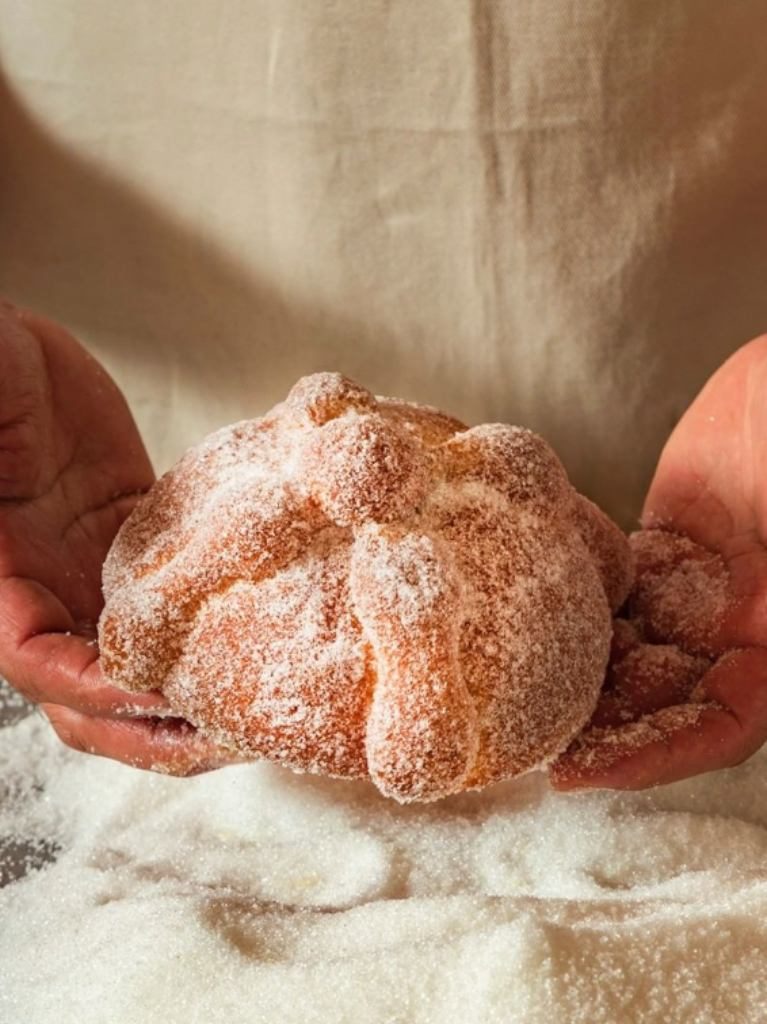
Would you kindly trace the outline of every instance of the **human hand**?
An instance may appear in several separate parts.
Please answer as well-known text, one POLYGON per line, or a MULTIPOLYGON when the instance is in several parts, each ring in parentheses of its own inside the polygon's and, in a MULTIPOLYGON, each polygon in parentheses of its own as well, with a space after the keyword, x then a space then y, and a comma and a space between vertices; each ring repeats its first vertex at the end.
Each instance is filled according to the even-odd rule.
POLYGON ((627 611, 634 624, 618 623, 607 685, 589 726, 550 770, 550 780, 558 790, 586 787, 639 789, 742 763, 767 740, 767 335, 744 346, 712 377, 669 438, 646 500, 640 532, 631 539, 637 556, 637 583, 627 611))
POLYGON ((94 629, 102 606, 100 569, 114 536, 137 499, 154 481, 151 466, 124 398, 101 366, 65 330, 45 319, 0 302, 0 673, 29 700, 40 705, 60 738, 70 746, 142 767, 178 774, 190 774, 221 762, 221 752, 181 719, 155 717, 167 713, 167 703, 159 693, 129 694, 108 684, 100 673, 94 629))

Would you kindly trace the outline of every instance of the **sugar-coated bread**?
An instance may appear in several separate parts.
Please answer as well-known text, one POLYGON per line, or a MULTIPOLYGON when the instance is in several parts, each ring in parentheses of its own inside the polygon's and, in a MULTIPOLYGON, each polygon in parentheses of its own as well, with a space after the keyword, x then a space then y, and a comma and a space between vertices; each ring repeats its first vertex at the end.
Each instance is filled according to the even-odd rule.
POLYGON ((99 628, 102 665, 110 680, 130 690, 161 689, 176 712, 245 756, 268 758, 299 770, 372 780, 383 793, 400 801, 429 800, 512 777, 545 764, 565 748, 591 715, 604 677, 611 637, 611 614, 625 599, 631 583, 631 557, 623 533, 571 486, 557 457, 540 437, 519 427, 491 423, 470 429, 434 409, 378 397, 338 374, 324 373, 300 379, 285 401, 259 420, 237 423, 210 436, 156 483, 121 528, 103 569, 105 605, 99 628))

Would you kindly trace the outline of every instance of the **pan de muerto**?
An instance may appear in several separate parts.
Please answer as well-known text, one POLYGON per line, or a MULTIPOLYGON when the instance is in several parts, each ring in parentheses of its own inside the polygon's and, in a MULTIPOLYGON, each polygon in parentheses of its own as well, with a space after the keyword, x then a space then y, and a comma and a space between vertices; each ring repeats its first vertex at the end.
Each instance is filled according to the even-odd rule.
POLYGON ((544 765, 566 747, 590 717, 604 677, 611 637, 611 614, 623 601, 631 583, 631 560, 623 534, 572 487, 556 455, 540 437, 519 427, 491 423, 470 429, 434 409, 376 397, 340 374, 324 373, 300 379, 286 400, 262 418, 224 428, 190 451, 141 500, 116 537, 104 568, 105 607, 99 626, 102 666, 111 681, 133 691, 161 688, 174 711, 245 757, 267 758, 295 769, 345 777, 370 777, 382 792, 401 801, 430 800, 505 779, 544 765))

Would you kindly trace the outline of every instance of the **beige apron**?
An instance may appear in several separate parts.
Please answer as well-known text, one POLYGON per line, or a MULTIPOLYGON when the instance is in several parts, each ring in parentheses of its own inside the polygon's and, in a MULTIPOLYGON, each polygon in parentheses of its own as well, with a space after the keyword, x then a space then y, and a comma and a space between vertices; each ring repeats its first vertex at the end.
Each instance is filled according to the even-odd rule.
POLYGON ((444 406, 469 421, 504 419, 532 425, 555 444, 577 483, 627 524, 634 519, 662 442, 701 382, 736 346, 767 327, 767 22, 764 4, 599 0, 544 4, 530 0, 279 0, 104 3, 100 0, 0 0, 0 291, 69 324, 107 364, 127 393, 159 468, 218 424, 258 413, 281 396, 298 375, 322 368, 339 368, 375 389, 444 406))

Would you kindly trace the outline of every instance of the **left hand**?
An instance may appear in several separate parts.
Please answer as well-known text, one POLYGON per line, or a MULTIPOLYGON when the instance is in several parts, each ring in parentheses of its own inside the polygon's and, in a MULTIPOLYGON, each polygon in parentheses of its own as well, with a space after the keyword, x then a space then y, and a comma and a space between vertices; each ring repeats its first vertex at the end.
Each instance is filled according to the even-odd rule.
POLYGON ((153 479, 151 466, 125 400, 103 368, 67 331, 50 321, 0 302, 0 673, 31 702, 39 705, 61 740, 71 747, 143 767, 176 774, 193 774, 232 759, 183 720, 167 717, 168 705, 161 693, 128 694, 111 685, 101 673, 95 638, 96 621, 102 608, 101 565, 121 524, 153 479))
POLYGON ((628 612, 640 629, 620 624, 606 687, 592 722, 550 769, 551 783, 559 790, 587 787, 641 789, 740 764, 767 741, 767 334, 742 347, 713 376, 677 426, 663 452, 645 504, 641 531, 632 538, 637 556, 637 581, 628 612))

